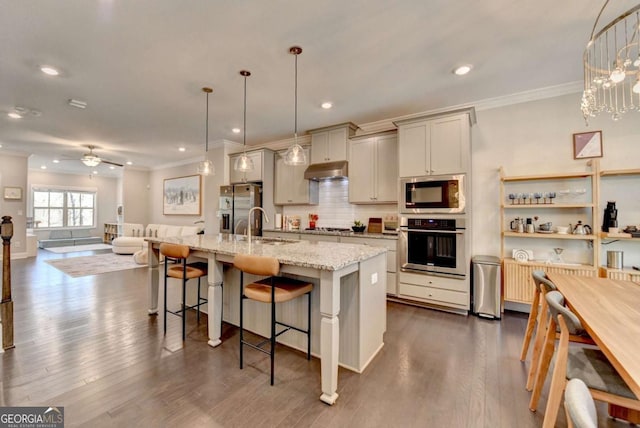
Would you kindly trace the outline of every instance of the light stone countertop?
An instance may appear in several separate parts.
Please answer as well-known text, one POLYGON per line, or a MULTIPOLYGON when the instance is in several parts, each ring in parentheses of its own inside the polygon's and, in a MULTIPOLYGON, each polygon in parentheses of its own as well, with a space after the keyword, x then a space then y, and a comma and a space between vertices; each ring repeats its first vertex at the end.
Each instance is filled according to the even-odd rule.
POLYGON ((366 232, 360 233, 356 233, 352 231, 334 231, 312 230, 308 230, 304 229, 300 230, 265 229, 264 228, 262 232, 288 233, 295 234, 323 235, 332 236, 366 238, 382 239, 397 240, 397 233, 370 233, 366 232))
POLYGON ((386 252, 387 248, 355 244, 328 242, 315 242, 258 237, 253 237, 251 244, 247 243, 244 235, 221 234, 214 235, 194 235, 178 237, 153 238, 147 237, 146 241, 157 243, 165 242, 190 246, 191 250, 229 255, 242 254, 250 254, 268 256, 277 258, 282 264, 334 271, 386 252))

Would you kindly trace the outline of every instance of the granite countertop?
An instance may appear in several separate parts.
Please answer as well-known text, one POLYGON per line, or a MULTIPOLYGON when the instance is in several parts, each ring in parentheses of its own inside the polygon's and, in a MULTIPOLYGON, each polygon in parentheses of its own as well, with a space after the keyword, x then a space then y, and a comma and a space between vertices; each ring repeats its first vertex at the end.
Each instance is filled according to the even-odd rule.
POLYGON ((253 237, 251 243, 246 242, 244 235, 221 234, 214 235, 194 235, 178 237, 154 238, 148 237, 144 240, 156 243, 172 243, 186 245, 194 250, 228 255, 243 254, 250 254, 268 256, 277 258, 282 264, 334 271, 386 252, 386 248, 356 244, 321 242, 315 242, 258 237, 253 237))
POLYGON ((337 236, 356 237, 365 238, 384 239, 388 239, 397 240, 397 232, 381 233, 370 233, 366 232, 360 233, 356 233, 352 231, 336 231, 314 230, 293 230, 271 229, 263 229, 263 232, 292 233, 290 234, 305 234, 320 235, 337 236))

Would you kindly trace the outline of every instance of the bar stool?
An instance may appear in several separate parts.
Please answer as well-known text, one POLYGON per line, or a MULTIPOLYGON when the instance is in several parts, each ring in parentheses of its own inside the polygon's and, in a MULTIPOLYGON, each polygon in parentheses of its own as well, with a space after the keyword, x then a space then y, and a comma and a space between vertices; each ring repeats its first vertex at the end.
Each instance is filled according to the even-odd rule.
POLYGON ((201 297, 200 286, 200 279, 208 274, 208 264, 203 262, 186 263, 190 253, 189 247, 185 245, 162 243, 159 250, 161 255, 165 256, 164 267, 164 333, 166 336, 167 324, 167 312, 182 318, 182 340, 186 340, 186 310, 196 308, 197 310, 197 321, 200 322, 200 306, 207 303, 207 299, 201 297), (169 277, 182 280, 182 309, 175 311, 168 310, 167 305, 167 280, 169 277), (186 288, 187 280, 198 278, 197 303, 191 306, 187 306, 186 301, 186 288), (174 263, 174 266, 169 267, 169 263, 174 263))
POLYGON ((243 369, 243 346, 246 345, 270 356, 270 384, 274 385, 274 361, 276 341, 276 337, 292 329, 307 334, 307 359, 310 360, 311 338, 311 292, 313 288, 313 284, 305 281, 301 281, 290 278, 277 276, 280 270, 280 264, 278 259, 271 257, 239 254, 234 257, 233 263, 235 268, 239 269, 241 273, 240 278, 240 368, 243 369), (245 299, 271 304, 270 338, 256 344, 251 343, 244 340, 243 320, 243 304, 245 299), (308 309, 307 318, 307 330, 277 321, 276 316, 276 304, 292 300, 306 294, 307 296, 308 309), (256 282, 244 285, 243 277, 245 272, 251 274, 269 277, 256 282), (286 328, 280 332, 276 331, 278 325, 286 328), (269 351, 262 347, 270 342, 269 351))

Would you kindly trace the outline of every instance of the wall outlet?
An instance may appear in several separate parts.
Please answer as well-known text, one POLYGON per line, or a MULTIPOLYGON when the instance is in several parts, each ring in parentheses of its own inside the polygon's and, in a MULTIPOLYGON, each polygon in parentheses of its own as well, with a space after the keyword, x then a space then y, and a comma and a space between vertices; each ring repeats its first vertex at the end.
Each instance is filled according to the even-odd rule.
POLYGON ((377 273, 373 273, 371 276, 371 284, 373 285, 377 283, 378 281, 378 275, 377 273))

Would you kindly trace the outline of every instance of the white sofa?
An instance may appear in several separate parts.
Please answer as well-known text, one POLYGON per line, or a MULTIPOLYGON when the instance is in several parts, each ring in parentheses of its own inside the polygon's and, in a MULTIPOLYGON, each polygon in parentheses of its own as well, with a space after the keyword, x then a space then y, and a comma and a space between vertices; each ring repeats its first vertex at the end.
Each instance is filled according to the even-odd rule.
POLYGON ((147 246, 146 242, 144 241, 145 237, 162 237, 179 236, 194 235, 198 233, 200 228, 196 226, 184 226, 157 224, 150 224, 145 227, 142 224, 122 223, 122 235, 112 240, 112 252, 119 254, 134 254, 142 250, 146 250, 147 246))

